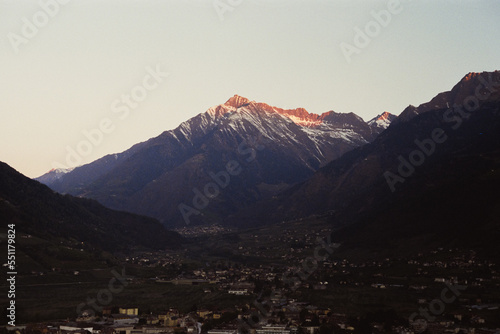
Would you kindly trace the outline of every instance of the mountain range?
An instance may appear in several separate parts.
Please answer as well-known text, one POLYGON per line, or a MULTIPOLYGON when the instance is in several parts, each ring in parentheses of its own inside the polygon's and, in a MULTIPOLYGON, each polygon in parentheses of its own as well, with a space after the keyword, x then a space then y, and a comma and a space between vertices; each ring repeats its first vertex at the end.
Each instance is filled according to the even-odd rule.
POLYGON ((418 106, 408 106, 398 117, 384 113, 367 122, 353 114, 341 114, 331 111, 318 116, 303 109, 284 110, 236 96, 183 123, 176 129, 134 146, 121 154, 111 155, 58 176, 49 183, 52 188, 59 191, 96 199, 108 206, 154 216, 168 226, 193 223, 216 223, 245 228, 296 220, 322 219, 331 223, 335 230, 334 238, 343 244, 342 249, 365 248, 379 252, 402 252, 445 244, 482 249, 494 254, 499 250, 495 241, 500 237, 500 227, 497 221, 500 205, 500 71, 468 74, 451 89, 418 106))
POLYGON ((310 177, 321 167, 352 149, 373 141, 396 117, 386 112, 367 122, 353 113, 346 114, 329 111, 320 115, 307 112, 304 108, 286 109, 274 107, 235 95, 222 104, 211 108, 181 124, 174 130, 166 131, 157 137, 136 145, 124 152, 106 156, 89 164, 68 171, 54 170, 36 179, 58 192, 94 199, 113 209, 124 210, 157 218, 168 227, 194 223, 215 223, 259 201, 267 199, 310 177))

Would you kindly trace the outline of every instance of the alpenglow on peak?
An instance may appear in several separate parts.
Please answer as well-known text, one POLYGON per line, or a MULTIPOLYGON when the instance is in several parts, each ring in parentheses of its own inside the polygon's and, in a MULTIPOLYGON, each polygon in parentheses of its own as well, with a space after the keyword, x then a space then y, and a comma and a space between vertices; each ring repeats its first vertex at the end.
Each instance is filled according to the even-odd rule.
POLYGON ((236 94, 234 96, 227 100, 224 104, 228 106, 231 106, 236 108, 240 108, 240 107, 249 103, 251 101, 246 98, 240 96, 236 94))

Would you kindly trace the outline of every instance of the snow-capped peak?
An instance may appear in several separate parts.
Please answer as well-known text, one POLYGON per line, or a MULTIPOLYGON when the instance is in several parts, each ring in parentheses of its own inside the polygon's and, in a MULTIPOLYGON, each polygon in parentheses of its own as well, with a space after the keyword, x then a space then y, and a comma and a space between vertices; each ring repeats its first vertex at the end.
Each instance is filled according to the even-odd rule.
POLYGON ((66 174, 74 170, 75 167, 72 167, 68 168, 54 168, 52 169, 48 172, 34 179, 44 184, 50 184, 60 179, 66 174))
POLYGON ((68 168, 55 168, 51 169, 48 173, 63 174, 65 174, 70 172, 76 167, 72 167, 68 168))
POLYGON ((236 130, 241 133, 245 132, 247 126, 255 127, 271 140, 275 135, 288 137, 289 125, 293 124, 298 127, 296 131, 302 132, 316 141, 325 136, 332 138, 340 138, 357 145, 368 142, 373 135, 386 128, 390 123, 392 115, 385 113, 379 116, 380 120, 376 122, 374 126, 370 126, 354 113, 337 113, 331 110, 322 114, 309 113, 305 108, 285 109, 272 106, 265 103, 252 101, 239 95, 235 95, 222 104, 211 107, 206 111, 182 123, 175 129, 169 131, 175 139, 191 141, 199 133, 207 134, 216 127, 236 130), (377 129, 373 132, 370 128, 377 129))
POLYGON ((220 117, 224 117, 228 114, 235 112, 240 112, 246 108, 251 112, 256 112, 263 111, 270 114, 279 114, 299 126, 308 128, 327 127, 332 127, 332 122, 346 125, 346 123, 364 123, 364 121, 358 116, 352 113, 344 114, 331 111, 326 112, 320 115, 318 114, 308 112, 305 108, 300 107, 293 109, 284 109, 277 107, 271 106, 265 103, 252 101, 244 97, 238 95, 234 95, 223 104, 212 107, 205 112, 213 121, 220 117))
POLYGON ((375 117, 369 121, 368 120, 368 125, 383 129, 385 129, 390 125, 393 120, 397 118, 398 117, 388 112, 383 112, 382 114, 375 117))

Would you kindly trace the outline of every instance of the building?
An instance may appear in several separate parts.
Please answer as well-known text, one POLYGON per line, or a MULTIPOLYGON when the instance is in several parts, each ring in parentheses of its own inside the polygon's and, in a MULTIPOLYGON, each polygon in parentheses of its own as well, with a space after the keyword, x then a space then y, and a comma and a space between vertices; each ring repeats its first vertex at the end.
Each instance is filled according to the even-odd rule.
POLYGON ((291 332, 289 328, 288 327, 287 329, 285 325, 266 325, 259 329, 256 329, 256 334, 291 334, 291 332))
POLYGON ((124 325, 137 324, 139 320, 140 319, 136 316, 131 316, 124 314, 114 314, 110 316, 113 320, 113 323, 117 325, 124 325))
POLYGON ((228 292, 229 294, 240 295, 248 295, 248 289, 244 288, 246 289, 229 289, 228 292))
POLYGON ((80 332, 80 333, 88 331, 90 333, 94 333, 93 327, 86 327, 86 328, 70 326, 61 326, 63 325, 59 326, 59 329, 61 333, 71 332, 73 333, 80 332))
POLYGON ((138 308, 119 308, 119 314, 123 314, 131 316, 138 316, 138 308))
POLYGON ((208 331, 208 334, 237 334, 237 329, 213 329, 208 331))

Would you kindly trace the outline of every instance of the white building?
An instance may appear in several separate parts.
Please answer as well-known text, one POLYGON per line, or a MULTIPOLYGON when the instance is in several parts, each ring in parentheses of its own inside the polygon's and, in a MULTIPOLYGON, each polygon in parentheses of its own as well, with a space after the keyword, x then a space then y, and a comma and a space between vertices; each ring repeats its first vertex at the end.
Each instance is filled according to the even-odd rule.
POLYGON ((256 329, 256 334, 291 334, 291 330, 284 325, 268 325, 264 326, 260 329, 256 329))

